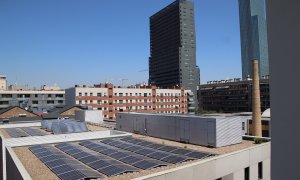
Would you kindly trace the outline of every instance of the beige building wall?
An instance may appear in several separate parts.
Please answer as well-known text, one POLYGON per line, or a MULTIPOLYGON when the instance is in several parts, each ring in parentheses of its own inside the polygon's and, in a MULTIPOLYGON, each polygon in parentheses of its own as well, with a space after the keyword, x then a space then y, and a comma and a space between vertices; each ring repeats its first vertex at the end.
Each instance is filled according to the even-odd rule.
POLYGON ((5 76, 1 76, 0 74, 0 90, 6 90, 7 88, 7 80, 5 76))

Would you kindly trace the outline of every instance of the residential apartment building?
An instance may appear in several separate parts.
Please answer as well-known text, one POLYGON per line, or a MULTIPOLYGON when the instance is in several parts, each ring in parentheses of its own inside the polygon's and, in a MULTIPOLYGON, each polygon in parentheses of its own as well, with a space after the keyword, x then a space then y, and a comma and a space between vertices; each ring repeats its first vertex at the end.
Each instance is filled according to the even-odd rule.
POLYGON ((259 60, 259 69, 260 77, 264 76, 269 75, 269 69, 268 50, 267 33, 267 29, 265 11, 265 0, 239 0, 239 8, 240 26, 241 46, 242 68, 242 76, 245 80, 248 76, 252 77, 252 60, 255 59, 259 60))
POLYGON ((45 112, 53 108, 58 105, 64 105, 65 103, 65 91, 61 90, 55 90, 57 91, 51 90, 46 91, 42 90, 29 90, 25 89, 27 90, 0 90, 0 109, 5 108, 12 106, 17 106, 30 110, 34 112, 45 112))
MULTIPOLYGON (((197 87, 200 83, 200 72, 199 68, 196 64, 196 42, 194 12, 194 2, 190 0, 177 0, 150 17, 150 46, 149 71, 149 82, 151 85, 155 85, 162 88, 167 88, 175 86, 181 86, 192 91, 196 97, 197 95, 197 87)), ((196 98, 195 102, 196 106, 198 103, 196 98)))
MULTIPOLYGON (((234 79, 217 81, 210 81, 206 84, 200 85, 200 88, 198 92, 198 96, 200 99, 201 104, 200 108, 205 111, 211 111, 232 113, 237 112, 252 112, 252 80, 248 79, 249 80, 241 80, 238 78, 234 79)), ((268 77, 264 77, 260 81, 261 108, 261 112, 269 108, 270 108, 269 82, 268 77)))
POLYGON ((66 105, 79 105, 90 106, 94 109, 102 110, 104 118, 109 119, 115 119, 117 112, 132 112, 155 113, 171 113, 186 114, 189 112, 194 110, 194 99, 192 94, 190 90, 185 90, 182 88, 177 87, 172 89, 161 89, 155 86, 145 86, 129 88, 119 88, 115 87, 111 84, 102 84, 98 85, 94 85, 93 87, 81 87, 77 86, 67 89, 66 90, 66 105))

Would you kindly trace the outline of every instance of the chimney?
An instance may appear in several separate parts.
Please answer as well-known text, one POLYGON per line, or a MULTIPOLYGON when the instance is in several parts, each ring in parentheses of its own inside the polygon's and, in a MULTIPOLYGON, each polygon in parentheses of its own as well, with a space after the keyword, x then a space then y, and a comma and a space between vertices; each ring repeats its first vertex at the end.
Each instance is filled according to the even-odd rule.
POLYGON ((252 117, 253 131, 253 135, 261 137, 262 136, 261 117, 261 109, 260 94, 259 75, 258 60, 253 60, 253 74, 252 97, 252 117))

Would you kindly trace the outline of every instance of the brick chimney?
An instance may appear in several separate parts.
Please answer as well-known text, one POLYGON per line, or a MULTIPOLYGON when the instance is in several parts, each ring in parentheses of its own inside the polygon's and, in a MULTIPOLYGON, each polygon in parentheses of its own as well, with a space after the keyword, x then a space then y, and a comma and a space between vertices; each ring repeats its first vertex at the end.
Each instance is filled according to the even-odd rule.
POLYGON ((260 92, 259 75, 258 60, 253 60, 253 75, 252 96, 252 117, 253 131, 253 135, 261 137, 262 135, 261 115, 261 111, 260 92))

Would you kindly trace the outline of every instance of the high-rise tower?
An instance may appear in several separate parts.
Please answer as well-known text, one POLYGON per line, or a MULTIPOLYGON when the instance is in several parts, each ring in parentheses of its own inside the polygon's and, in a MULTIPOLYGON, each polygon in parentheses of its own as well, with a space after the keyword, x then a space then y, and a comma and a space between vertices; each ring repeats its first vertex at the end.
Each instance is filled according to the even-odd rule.
POLYGON ((252 59, 259 59, 259 67, 260 77, 264 76, 269 75, 269 69, 268 50, 267 35, 267 31, 265 11, 265 0, 239 0, 239 6, 240 28, 241 45, 242 67, 242 75, 243 79, 247 78, 248 76, 252 77, 252 59))
POLYGON ((149 83, 161 87, 183 86, 185 89, 192 90, 194 97, 195 105, 198 106, 197 95, 197 87, 200 83, 200 71, 196 63, 196 41, 194 15, 194 4, 193 0, 177 0, 150 17, 150 43, 151 55, 149 59, 149 83))

